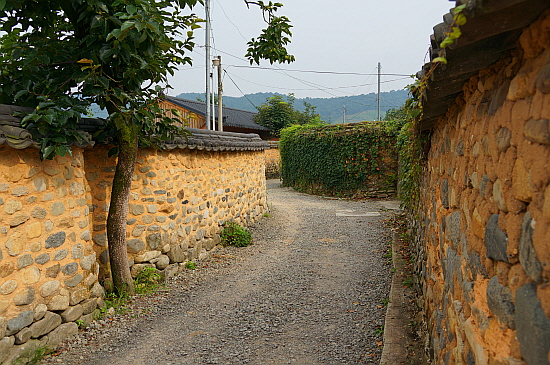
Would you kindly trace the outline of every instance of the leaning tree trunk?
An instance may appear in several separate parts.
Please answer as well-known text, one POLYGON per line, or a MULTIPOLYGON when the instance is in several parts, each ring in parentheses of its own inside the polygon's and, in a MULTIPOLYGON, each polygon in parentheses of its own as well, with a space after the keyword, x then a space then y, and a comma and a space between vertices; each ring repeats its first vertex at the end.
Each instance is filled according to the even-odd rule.
POLYGON ((134 295, 134 287, 128 263, 128 258, 126 240, 126 225, 128 209, 128 203, 133 175, 138 149, 138 131, 132 126, 122 125, 117 128, 118 147, 119 149, 116 169, 113 181, 109 212, 107 220, 107 232, 111 272, 114 289, 118 294, 126 293, 130 295, 134 295))

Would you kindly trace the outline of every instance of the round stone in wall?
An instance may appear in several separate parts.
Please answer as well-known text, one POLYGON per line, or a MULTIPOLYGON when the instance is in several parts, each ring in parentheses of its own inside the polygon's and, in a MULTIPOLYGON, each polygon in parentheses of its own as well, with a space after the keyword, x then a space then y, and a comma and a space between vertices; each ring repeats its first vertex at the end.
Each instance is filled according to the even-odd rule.
POLYGON ((38 264, 42 265, 50 261, 50 257, 49 254, 45 253, 39 255, 35 258, 35 262, 38 264))
POLYGON ((65 207, 63 203, 59 202, 54 202, 51 206, 51 213, 55 216, 61 215, 61 214, 65 212, 65 207))
POLYGON ((78 264, 74 262, 64 265, 61 269, 62 273, 66 275, 70 275, 75 274, 78 268, 78 264))
POLYGON ((16 186, 16 187, 12 189, 12 195, 19 197, 22 196, 27 195, 29 194, 29 190, 28 187, 24 186, 16 186))
POLYGON ((39 269, 35 266, 31 266, 22 270, 18 273, 18 277, 22 280, 24 284, 32 284, 36 283, 40 280, 41 274, 39 269))
POLYGON ((17 211, 21 210, 22 208, 22 204, 20 201, 16 200, 10 200, 6 202, 3 207, 6 214, 13 214, 17 211))
POLYGON ((36 191, 39 192, 45 191, 47 188, 47 182, 45 178, 43 177, 39 177, 33 180, 33 184, 35 188, 36 191))
POLYGON ((21 306, 30 304, 34 301, 35 297, 35 292, 33 287, 27 287, 27 288, 17 295, 14 297, 13 301, 16 306, 21 306))
POLYGON ((48 220, 44 223, 45 229, 48 233, 49 232, 54 229, 53 228, 54 226, 52 221, 48 220))
POLYGON ((18 285, 16 281, 14 280, 9 280, 0 285, 0 294, 4 295, 8 295, 14 292, 18 285))
POLYGON ((56 280, 52 280, 45 283, 41 285, 39 291, 41 296, 45 298, 53 294, 60 286, 60 282, 56 280))
POLYGON ((63 259, 67 257, 68 253, 68 249, 63 249, 56 251, 54 254, 54 260, 57 261, 63 260, 63 259))
POLYGON ((60 246, 65 242, 66 238, 66 233, 63 231, 61 231, 56 233, 49 236, 46 240, 46 248, 55 248, 60 246))
POLYGON ((94 236, 93 237, 93 242, 98 245, 102 247, 105 247, 107 243, 107 238, 106 234, 99 234, 94 236))
POLYGON ((69 287, 74 287, 80 283, 83 279, 83 276, 79 273, 72 278, 68 280, 65 281, 65 285, 66 285, 69 287))
POLYGON ((79 259, 83 257, 84 255, 84 247, 80 242, 72 247, 72 251, 71 255, 72 259, 79 259))
POLYGON ((25 254, 18 259, 18 264, 17 262, 18 268, 19 270, 26 267, 30 265, 34 262, 31 255, 29 254, 25 254))

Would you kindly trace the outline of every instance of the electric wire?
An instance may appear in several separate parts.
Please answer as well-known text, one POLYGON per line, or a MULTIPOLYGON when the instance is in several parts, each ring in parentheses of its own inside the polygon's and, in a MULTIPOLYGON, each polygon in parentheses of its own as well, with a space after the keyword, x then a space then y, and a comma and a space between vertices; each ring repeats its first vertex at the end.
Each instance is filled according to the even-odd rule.
MULTIPOLYGON (((232 67, 243 68, 261 69, 270 70, 283 70, 289 72, 315 73, 320 74, 325 74, 346 75, 369 76, 375 76, 379 73, 369 73, 347 72, 327 71, 307 70, 285 69, 279 69, 275 68, 258 66, 238 65, 231 65, 232 67)), ((413 75, 407 74, 385 73, 382 75, 391 76, 403 76, 410 77, 413 75)))
POLYGON ((238 26, 234 23, 232 21, 228 15, 226 13, 223 7, 219 1, 217 0, 216 1, 220 8, 227 19, 237 30, 241 37, 246 41, 247 41, 246 37, 243 35, 238 26))
POLYGON ((240 88, 231 77, 231 74, 230 76, 224 68, 223 70, 227 75, 231 81, 232 81, 235 86, 241 93, 254 107, 254 108, 258 109, 258 108, 248 97, 240 88))
MULTIPOLYGON (((288 89, 290 88, 277 87, 263 84, 254 82, 243 78, 233 74, 233 78, 234 77, 241 80, 255 85, 260 86, 276 89, 294 91, 305 91, 320 90, 317 88, 296 88, 288 89)), ((330 88, 328 87, 322 90, 333 90, 351 88, 359 88, 365 86, 369 86, 376 85, 376 81, 375 83, 368 83, 364 84, 347 86, 335 87, 330 88)), ((406 78, 400 78, 398 79, 387 80, 380 83, 389 83, 400 80, 404 79, 406 78)), ((349 95, 352 96, 357 95, 356 93, 349 95)))
MULTIPOLYGON (((353 94, 357 94, 357 93, 361 86, 362 86, 364 85, 359 85, 355 91, 354 90, 353 94)), ((365 83, 373 76, 369 76, 362 82, 366 85, 365 83)), ((368 91, 370 91, 370 87, 369 86, 368 91)))
MULTIPOLYGON (((330 88, 325 86, 304 80, 286 73, 286 71, 294 72, 322 74, 372 76, 377 75, 377 73, 342 72, 328 71, 304 70, 286 70, 279 68, 241 65, 227 65, 227 67, 224 71, 224 78, 226 74, 241 93, 241 94, 245 95, 232 78, 227 71, 230 67, 269 70, 284 74, 288 77, 296 80, 299 82, 311 87, 310 89, 286 88, 277 87, 256 83, 237 76, 233 74, 233 77, 240 79, 243 81, 265 87, 282 90, 286 90, 290 92, 295 91, 313 91, 315 90, 325 92, 333 97, 340 98, 350 96, 356 96, 356 93, 347 93, 339 90, 344 88, 367 86, 375 84, 364 84, 351 86, 330 88), (333 90, 340 91, 343 95, 337 95, 326 90, 333 90)), ((404 76, 401 78, 387 80, 383 83, 388 83, 409 78, 411 75, 389 73, 380 75, 395 76, 404 76)), ((214 48, 218 52, 243 61, 247 61, 246 59, 218 49, 214 48)), ((195 49, 197 48, 205 48, 205 46, 199 45, 192 51, 203 57, 205 55, 195 49)), ((372 107, 373 105, 361 103, 356 101, 350 100, 350 102, 364 106, 372 107)), ((201 68, 205 66, 198 66, 195 68, 201 68)), ((252 105, 256 106, 251 102, 252 105)))
MULTIPOLYGON (((308 73, 324 74, 343 75, 374 76, 378 73, 339 72, 329 71, 301 70, 287 70, 279 68, 263 67, 240 65, 234 65, 230 64, 226 65, 228 70, 230 67, 241 68, 258 69, 276 71, 274 72, 282 73, 287 76, 309 86, 313 87, 313 89, 294 89, 277 87, 273 87, 268 85, 260 84, 238 77, 233 74, 233 76, 247 82, 261 86, 290 91, 311 91, 315 90, 322 91, 343 89, 347 88, 373 85, 376 83, 370 84, 363 84, 352 86, 330 88, 325 86, 304 80, 287 74, 286 71, 308 73)), ((393 76, 404 76, 401 78, 386 81, 391 82, 398 81, 410 78, 410 75, 404 74, 387 73, 382 75, 393 76)), ((245 59, 240 57, 218 49, 214 49, 218 52, 243 61, 248 61, 245 59)), ((352 93, 342 93, 346 96, 352 96, 357 95, 356 92, 352 93)), ((326 93, 334 97, 343 97, 329 92, 326 93)), ((204 48, 204 46, 197 46, 200 48, 204 48)), ((199 51, 197 54, 201 55, 199 51)))

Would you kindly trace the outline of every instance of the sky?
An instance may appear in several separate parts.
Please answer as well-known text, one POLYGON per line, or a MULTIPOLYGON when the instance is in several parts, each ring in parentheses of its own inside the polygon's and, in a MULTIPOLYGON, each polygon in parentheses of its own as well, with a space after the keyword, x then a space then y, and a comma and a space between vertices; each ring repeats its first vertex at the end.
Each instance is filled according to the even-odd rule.
MULTIPOLYGON (((366 94, 377 91, 377 63, 381 63, 381 92, 401 89, 413 81, 409 76, 419 71, 426 60, 432 29, 453 6, 455 1, 441 0, 277 0, 285 4, 276 14, 288 16, 292 25, 292 42, 286 49, 297 58, 292 64, 272 64, 263 60, 259 66, 251 66, 245 58, 248 40, 257 37, 265 26, 260 10, 253 5, 249 10, 243 0, 210 0, 212 25, 211 56, 222 55, 224 95, 239 97, 245 94, 261 92, 293 93, 297 97, 325 98, 366 94)), ((195 31, 195 50, 189 54, 193 59, 193 66, 182 66, 169 81, 173 89, 167 93, 174 96, 184 92, 205 92, 206 65, 205 50, 205 28, 195 31)), ((200 18, 205 18, 204 7, 196 7, 194 11, 200 18)))

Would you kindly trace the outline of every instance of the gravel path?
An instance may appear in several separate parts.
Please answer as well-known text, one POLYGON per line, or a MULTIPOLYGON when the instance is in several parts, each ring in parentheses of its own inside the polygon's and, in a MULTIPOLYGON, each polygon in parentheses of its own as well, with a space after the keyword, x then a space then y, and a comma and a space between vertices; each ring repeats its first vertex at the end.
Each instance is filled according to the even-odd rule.
POLYGON ((271 180, 267 182, 271 214, 252 228, 254 245, 244 248, 224 247, 198 262, 196 271, 188 270, 169 281, 167 288, 154 295, 135 299, 126 314, 97 321, 71 341, 62 344, 63 350, 44 359, 42 364, 146 365, 207 364, 379 364, 383 337, 379 329, 384 323, 385 308, 381 304, 388 295, 391 279, 385 256, 390 234, 383 224, 386 211, 380 203, 375 201, 360 202, 333 200, 298 193, 289 188, 280 188, 277 180, 271 180))

